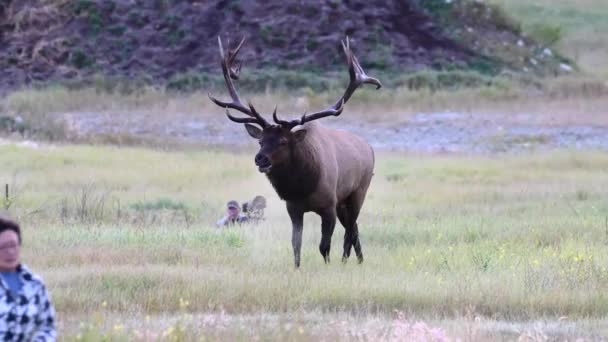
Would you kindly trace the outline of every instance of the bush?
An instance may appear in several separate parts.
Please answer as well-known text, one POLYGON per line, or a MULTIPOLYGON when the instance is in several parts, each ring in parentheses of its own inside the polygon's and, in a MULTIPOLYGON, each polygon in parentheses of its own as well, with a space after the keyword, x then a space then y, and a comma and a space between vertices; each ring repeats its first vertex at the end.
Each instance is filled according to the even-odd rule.
POLYGON ((82 50, 78 49, 80 50, 73 51, 70 56, 70 60, 73 66, 74 65, 76 68, 81 69, 86 68, 91 66, 94 64, 94 60, 82 50))
POLYGON ((563 38, 564 32, 563 27, 557 24, 541 23, 537 23, 530 28, 530 33, 533 38, 541 44, 545 46, 552 46, 556 44, 563 38))

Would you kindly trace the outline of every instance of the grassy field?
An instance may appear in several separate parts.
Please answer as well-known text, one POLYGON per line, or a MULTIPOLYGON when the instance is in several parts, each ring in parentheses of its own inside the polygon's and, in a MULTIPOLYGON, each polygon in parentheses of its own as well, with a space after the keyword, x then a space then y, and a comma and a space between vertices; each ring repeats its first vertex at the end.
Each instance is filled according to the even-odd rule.
POLYGON ((524 30, 533 34, 542 35, 544 31, 559 30, 561 39, 557 43, 556 47, 566 55, 572 58, 587 73, 605 78, 608 74, 608 19, 608 7, 604 0, 536 0, 532 1, 518 0, 492 0, 492 2, 499 4, 510 14, 522 22, 524 30))
MULTIPOLYGON (((155 336, 169 340, 214 339, 282 339, 295 340, 360 338, 370 340, 401 338, 429 334, 475 340, 513 339, 519 336, 547 336, 561 338, 606 336, 608 237, 608 157, 601 153, 573 153, 495 158, 422 156, 390 154, 379 155, 376 175, 359 223, 366 262, 324 265, 317 248, 320 237, 320 220, 314 215, 305 216, 302 270, 293 270, 289 221, 283 206, 264 177, 255 171, 250 153, 212 152, 165 152, 134 148, 59 146, 24 147, 0 145, 0 179, 10 184, 13 199, 9 212, 20 219, 24 227, 24 260, 46 278, 59 313, 62 336, 67 339, 148 339, 155 336), (245 200, 262 193, 270 200, 264 224, 220 231, 212 227, 227 199, 245 200)), ((337 228, 333 240, 333 261, 341 253, 342 229, 337 228)))
MULTIPOLYGON (((23 260, 46 279, 59 314, 60 329, 63 340, 295 340, 460 340, 467 341, 608 339, 608 172, 607 153, 559 151, 551 154, 503 155, 492 157, 439 156, 379 153, 376 174, 359 222, 365 262, 340 264, 343 230, 338 226, 333 237, 331 265, 324 265, 319 253, 320 221, 315 215, 306 215, 301 270, 293 270, 290 223, 283 205, 265 178, 253 167, 253 142, 243 151, 179 148, 168 151, 132 147, 4 144, 0 141, 0 184, 9 183, 11 192, 8 213, 23 222, 24 234, 23 260), (270 202, 264 224, 217 231, 213 226, 228 199, 245 201, 260 193, 270 202)), ((457 111, 505 115, 527 113, 548 116, 552 124, 605 125, 608 102, 608 8, 603 0, 494 0, 521 22, 525 30, 537 34, 557 29, 562 37, 555 47, 577 63, 582 73, 534 82, 528 88, 501 79, 488 86, 439 90, 398 88, 357 92, 341 119, 394 122, 418 112, 457 111)), ((90 112, 114 116, 118 122, 133 112, 144 111, 152 121, 181 112, 228 124, 203 91, 180 95, 152 88, 107 91, 108 86, 100 81, 100 85, 79 90, 62 87, 17 91, 0 100, 0 112, 21 115, 32 128, 32 137, 65 139, 62 115, 67 112, 90 112)), ((291 113, 323 108, 340 95, 340 87, 321 94, 309 89, 241 92, 265 113, 278 104, 280 112, 291 113)), ((212 93, 223 98, 226 91, 220 88, 212 93)))

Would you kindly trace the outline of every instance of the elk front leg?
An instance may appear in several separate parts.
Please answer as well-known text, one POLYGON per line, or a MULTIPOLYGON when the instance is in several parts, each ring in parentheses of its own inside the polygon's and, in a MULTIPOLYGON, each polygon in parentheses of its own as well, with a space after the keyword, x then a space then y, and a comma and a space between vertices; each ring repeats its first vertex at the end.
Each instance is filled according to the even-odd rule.
POLYGON ((303 211, 296 207, 288 203, 287 208, 292 224, 292 244, 294 256, 295 267, 299 269, 300 263, 300 256, 302 240, 303 224, 303 211))
POLYGON ((320 252, 324 259, 326 264, 330 262, 330 254, 331 240, 335 226, 336 222, 336 213, 335 208, 331 207, 333 208, 325 210, 320 213, 322 221, 322 236, 319 248, 320 252))

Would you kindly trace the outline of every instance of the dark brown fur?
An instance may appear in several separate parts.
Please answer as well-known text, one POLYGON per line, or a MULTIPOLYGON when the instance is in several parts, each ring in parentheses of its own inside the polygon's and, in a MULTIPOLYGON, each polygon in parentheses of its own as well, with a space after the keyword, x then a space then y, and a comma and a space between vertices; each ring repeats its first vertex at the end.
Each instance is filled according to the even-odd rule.
POLYGON ((359 262, 364 261, 359 236, 357 220, 373 175, 374 161, 374 152, 370 145, 360 137, 349 132, 325 128, 314 120, 330 116, 337 116, 341 114, 344 105, 357 88, 365 83, 381 86, 379 81, 366 75, 349 48, 348 39, 343 45, 349 66, 350 83, 341 99, 333 106, 326 110, 303 116, 300 120, 284 121, 279 119, 274 112, 273 117, 275 124, 270 124, 259 114, 251 104, 244 107, 231 80, 239 78, 240 66, 234 66, 235 58, 243 42, 236 48, 225 53, 219 40, 222 59, 222 67, 228 90, 232 98, 232 102, 224 102, 211 98, 215 103, 226 109, 231 108, 246 114, 248 117, 235 117, 227 112, 228 117, 235 122, 244 123, 249 135, 259 140, 261 147, 255 158, 255 162, 261 172, 265 173, 277 193, 286 203, 287 210, 292 222, 292 242, 295 266, 299 268, 304 212, 316 212, 322 219, 322 236, 319 249, 326 263, 330 261, 331 241, 337 218, 345 228, 343 262, 347 260, 353 246, 359 262))
POLYGON ((359 137, 349 132, 330 129, 324 127, 316 122, 310 122, 297 129, 298 134, 304 134, 303 138, 295 138, 294 133, 279 126, 273 126, 257 131, 252 127, 247 127, 254 138, 260 139, 262 147, 255 160, 262 161, 268 160, 272 166, 266 175, 280 197, 286 201, 287 209, 292 221, 292 242, 296 267, 300 265, 300 252, 304 212, 314 212, 322 217, 322 237, 319 250, 328 263, 331 240, 337 217, 345 228, 343 262, 347 259, 353 246, 360 263, 363 259, 358 232, 357 219, 359 214, 372 178, 374 165, 374 154, 371 146, 359 137), (280 144, 281 139, 287 140, 287 144, 280 144))

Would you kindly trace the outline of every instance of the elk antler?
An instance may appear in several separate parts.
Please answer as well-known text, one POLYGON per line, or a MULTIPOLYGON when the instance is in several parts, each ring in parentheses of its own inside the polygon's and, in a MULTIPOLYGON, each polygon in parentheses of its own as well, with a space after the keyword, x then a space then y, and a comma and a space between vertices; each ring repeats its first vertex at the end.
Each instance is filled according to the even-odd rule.
POLYGON ((349 39, 347 35, 346 42, 342 41, 342 45, 349 68, 350 82, 342 97, 332 106, 324 110, 310 114, 305 114, 299 119, 289 121, 281 120, 276 116, 276 108, 273 114, 273 120, 278 124, 291 128, 318 119, 330 116, 338 116, 342 113, 344 104, 347 102, 358 87, 366 83, 376 85, 376 89, 380 89, 382 86, 381 82, 375 78, 367 76, 350 47, 349 39))
POLYGON ((222 59, 221 64, 226 85, 228 91, 233 102, 223 102, 213 97, 209 94, 209 98, 217 105, 226 109, 226 114, 230 120, 239 123, 252 123, 260 125, 263 129, 271 125, 255 110, 255 109, 251 103, 248 103, 248 106, 243 105, 234 85, 232 80, 238 80, 241 67, 240 63, 233 67, 234 62, 238 53, 244 42, 245 38, 244 37, 235 49, 229 50, 225 54, 221 39, 218 35, 218 41, 221 59, 222 59), (231 115, 228 110, 230 108, 239 111, 247 115, 249 117, 236 117, 231 115))

